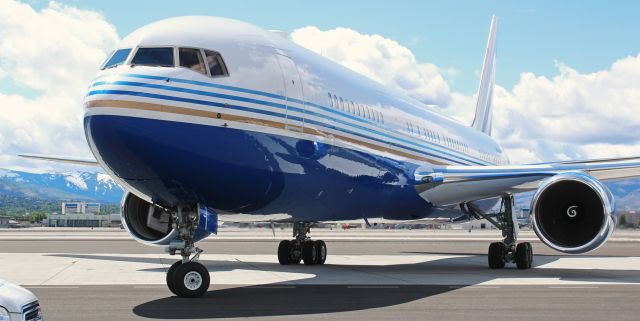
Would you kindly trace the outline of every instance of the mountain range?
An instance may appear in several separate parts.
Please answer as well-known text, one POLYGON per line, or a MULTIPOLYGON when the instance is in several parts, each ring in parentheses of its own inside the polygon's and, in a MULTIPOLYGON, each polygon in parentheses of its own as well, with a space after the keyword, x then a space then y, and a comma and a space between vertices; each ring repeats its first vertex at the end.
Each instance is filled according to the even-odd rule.
POLYGON ((109 204, 119 203, 123 195, 124 191, 111 177, 103 173, 97 172, 33 173, 12 170, 0 169, 0 196, 16 198, 23 198, 47 200, 65 200, 92 201, 109 204))

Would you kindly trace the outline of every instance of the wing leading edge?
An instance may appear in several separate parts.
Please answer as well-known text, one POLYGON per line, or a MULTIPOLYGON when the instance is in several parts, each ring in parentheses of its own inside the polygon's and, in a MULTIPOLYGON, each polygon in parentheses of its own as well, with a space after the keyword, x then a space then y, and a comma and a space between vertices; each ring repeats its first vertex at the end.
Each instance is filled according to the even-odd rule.
POLYGON ((452 205, 464 202, 501 196, 507 193, 516 193, 535 190, 544 179, 566 172, 581 172, 601 181, 640 177, 640 158, 622 158, 618 159, 571 162, 562 162, 541 164, 502 166, 446 166, 442 167, 422 166, 417 169, 414 174, 417 183, 416 188, 423 198, 438 206, 452 205))
POLYGON ((100 165, 95 159, 91 158, 74 157, 66 156, 51 155, 29 154, 21 154, 18 156, 25 158, 50 161, 61 163, 67 163, 71 164, 89 166, 93 166, 100 167, 100 165))

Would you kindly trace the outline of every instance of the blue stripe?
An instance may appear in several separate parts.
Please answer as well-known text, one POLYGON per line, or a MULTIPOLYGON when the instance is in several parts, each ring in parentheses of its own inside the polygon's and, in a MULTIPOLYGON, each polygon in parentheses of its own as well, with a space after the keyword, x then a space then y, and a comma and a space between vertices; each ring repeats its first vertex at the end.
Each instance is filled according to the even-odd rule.
MULTIPOLYGON (((148 93, 122 90, 96 90, 88 92, 87 96, 106 94, 126 95, 159 99, 177 101, 203 105, 232 108, 235 109, 278 117, 285 118, 285 114, 247 107, 225 104, 209 101, 195 99, 148 93)), ((393 143, 386 142, 376 138, 366 136, 362 134, 343 129, 335 129, 337 130, 357 136, 375 141, 392 145, 407 150, 415 151, 414 152, 432 157, 444 159, 457 164, 461 164, 460 161, 419 150, 393 143)), ((320 126, 329 127, 322 123, 307 119, 306 122, 315 124, 320 126)), ((289 119, 291 119, 302 122, 304 120, 300 117, 288 116, 289 119)))
MULTIPOLYGON (((217 88, 246 93, 284 100, 292 101, 300 104, 312 106, 321 109, 330 113, 335 114, 366 124, 379 125, 375 122, 372 122, 360 117, 331 108, 313 103, 291 98, 281 95, 255 90, 245 88, 192 80, 140 74, 124 73, 119 75, 135 78, 158 80, 169 80, 173 82, 197 85, 206 87, 217 88)), ((450 156, 460 158, 475 164, 482 165, 491 165, 492 163, 476 157, 466 154, 462 154, 466 156, 466 158, 448 153, 444 153, 450 156), (469 157, 475 159, 470 161, 469 157)), ((429 142, 426 143, 436 147, 456 153, 460 152, 444 145, 440 145, 429 142)), ((94 81, 108 76, 107 75, 95 78, 94 81)), ((422 147, 424 146, 412 143, 413 145, 422 147)), ((326 115, 321 116, 326 117, 326 115)))
MULTIPOLYGON (((93 87, 103 85, 123 85, 135 87, 142 87, 159 89, 193 94, 253 103, 283 109, 287 109, 286 105, 255 99, 238 96, 216 93, 186 88, 128 81, 111 81, 109 82, 96 82, 89 87, 93 87)), ((288 106, 288 109, 298 112, 317 116, 323 118, 327 118, 335 122, 345 125, 354 127, 365 131, 396 140, 422 148, 432 149, 432 148, 418 143, 380 132, 379 131, 354 124, 335 118, 308 110, 307 111, 293 106, 288 106)), ((435 149, 433 150, 452 157, 455 157, 474 164, 481 165, 491 164, 483 161, 478 162, 479 158, 469 158, 471 155, 461 154, 465 156, 448 153, 445 151, 435 149)), ((312 105, 327 111, 335 113, 334 109, 330 109, 311 103, 307 103, 307 105, 312 105)), ((195 81, 185 81, 186 82, 191 82, 207 84, 211 87, 231 87, 229 86, 217 85, 195 81)), ((446 147, 428 142, 424 142, 430 145, 456 152, 456 151, 446 147)), ((340 131, 346 131, 346 130, 325 124, 321 124, 322 126, 334 129, 340 131)), ((139 75, 154 79, 167 79, 162 77, 139 75)), ((360 121, 363 119, 345 114, 349 118, 360 121)), ((275 99, 284 96, 272 95, 275 99)), ((256 91, 246 89, 245 92, 254 92, 256 91)), ((304 120, 309 123, 315 123, 310 120, 304 120)), ((298 100, 302 105, 304 102, 298 100)), ((399 147, 406 148, 404 145, 399 147)), ((178 80, 174 78, 172 81, 178 80)), ((369 123, 365 120, 364 123, 369 123)))

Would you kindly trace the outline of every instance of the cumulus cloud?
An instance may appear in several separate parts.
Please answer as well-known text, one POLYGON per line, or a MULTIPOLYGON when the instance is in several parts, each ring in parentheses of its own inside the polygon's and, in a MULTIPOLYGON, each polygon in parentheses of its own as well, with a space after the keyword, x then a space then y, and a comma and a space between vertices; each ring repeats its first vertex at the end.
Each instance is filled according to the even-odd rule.
POLYGON ((81 156, 90 154, 85 141, 82 126, 82 100, 86 87, 109 50, 118 42, 118 36, 114 27, 98 13, 50 2, 46 8, 36 12, 30 5, 10 0, 2 0, 0 4, 0 81, 11 81, 17 89, 0 88, 0 167, 48 169, 50 164, 31 162, 15 157, 18 153, 28 152, 75 155, 81 156), (26 95, 20 90, 26 90, 32 94, 26 95))
POLYGON ((339 28, 323 31, 313 26, 309 26, 292 31, 291 37, 294 42, 345 66, 383 84, 406 93, 427 104, 448 105, 451 99, 451 93, 442 73, 456 74, 457 70, 449 68, 443 72, 436 65, 429 63, 419 63, 411 51, 397 42, 377 34, 367 35, 348 28, 339 28))
POLYGON ((581 159, 640 155, 640 91, 640 55, 621 59, 613 63, 609 69, 586 74, 582 74, 562 63, 557 63, 558 75, 552 78, 537 76, 531 73, 523 73, 519 81, 510 92, 502 88, 496 89, 494 123, 496 137, 522 161, 551 160, 576 158, 581 159), (515 151, 522 148, 536 151, 536 155, 523 156, 515 151))

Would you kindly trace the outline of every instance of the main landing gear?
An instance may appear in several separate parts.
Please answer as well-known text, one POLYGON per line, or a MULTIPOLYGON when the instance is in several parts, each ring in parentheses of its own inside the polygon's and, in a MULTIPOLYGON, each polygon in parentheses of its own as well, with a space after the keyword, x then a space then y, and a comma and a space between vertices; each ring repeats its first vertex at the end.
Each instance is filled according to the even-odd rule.
POLYGON ((172 256, 179 252, 183 259, 174 263, 169 269, 166 276, 166 282, 169 290, 177 296, 190 298, 202 296, 208 290, 210 283, 210 275, 205 266, 198 262, 200 254, 204 251, 194 245, 193 237, 198 224, 198 216, 197 209, 178 208, 177 212, 172 214, 173 222, 173 226, 178 232, 178 236, 175 241, 171 242, 167 250, 172 256))
POLYGON ((305 265, 309 265, 324 264, 327 256, 327 248, 325 242, 321 240, 312 241, 307 235, 310 231, 311 223, 301 222, 295 222, 293 229, 293 240, 284 240, 280 242, 278 249, 278 260, 281 265, 299 264, 302 260, 305 265))
POLYGON ((472 203, 463 203, 461 208, 478 219, 485 219, 502 231, 503 241, 490 244, 488 255, 488 259, 489 267, 493 269, 504 268, 506 263, 515 263, 518 269, 528 269, 532 267, 533 257, 533 253, 531 244, 527 242, 517 244, 518 228, 518 224, 515 216, 513 212, 513 195, 502 196, 502 207, 505 210, 495 214, 489 214, 485 213, 472 203))

